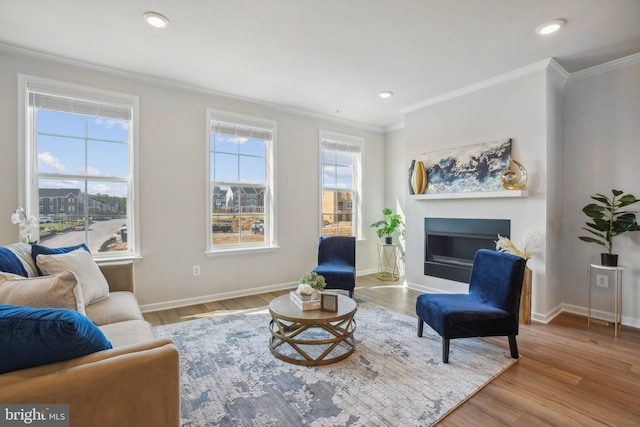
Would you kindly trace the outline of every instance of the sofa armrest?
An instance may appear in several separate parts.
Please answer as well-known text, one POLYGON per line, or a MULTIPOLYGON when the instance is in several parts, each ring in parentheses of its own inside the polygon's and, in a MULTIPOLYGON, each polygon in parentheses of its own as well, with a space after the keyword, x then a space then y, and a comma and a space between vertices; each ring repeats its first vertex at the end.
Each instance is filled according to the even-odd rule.
POLYGON ((133 262, 129 261, 127 262, 100 264, 99 266, 109 285, 110 292, 121 291, 125 291, 134 292, 133 262))
POLYGON ((60 404, 69 404, 71 427, 91 426, 96 427, 144 427, 148 426, 175 427, 180 425, 179 351, 169 339, 158 339, 150 342, 95 353, 91 355, 67 361, 64 368, 34 376, 31 369, 4 374, 15 377, 7 383, 0 382, 0 403, 60 404))

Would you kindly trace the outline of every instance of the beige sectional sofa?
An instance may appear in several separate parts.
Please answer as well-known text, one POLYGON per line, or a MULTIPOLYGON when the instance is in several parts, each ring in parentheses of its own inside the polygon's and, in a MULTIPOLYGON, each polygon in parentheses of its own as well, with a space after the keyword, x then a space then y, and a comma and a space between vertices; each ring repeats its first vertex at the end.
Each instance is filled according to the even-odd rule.
POLYGON ((144 320, 133 291, 133 264, 129 262, 99 266, 109 285, 109 297, 86 307, 86 314, 99 328, 114 347, 72 359, 0 374, 0 404, 69 404, 71 427, 121 427, 168 426, 175 427, 180 425, 180 402, 179 355, 176 346, 169 339, 155 339, 150 325, 144 320))

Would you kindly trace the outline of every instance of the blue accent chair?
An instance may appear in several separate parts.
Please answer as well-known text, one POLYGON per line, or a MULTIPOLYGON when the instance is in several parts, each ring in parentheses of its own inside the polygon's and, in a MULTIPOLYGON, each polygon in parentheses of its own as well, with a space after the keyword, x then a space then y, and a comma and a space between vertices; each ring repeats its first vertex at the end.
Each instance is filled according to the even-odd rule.
POLYGON ((356 273, 355 267, 356 251, 356 242, 355 237, 349 236, 322 236, 319 238, 318 257, 318 265, 313 271, 324 277, 326 282, 326 289, 334 289, 349 290, 349 297, 353 297, 356 273))
POLYGON ((443 338, 442 357, 443 364, 448 362, 450 340, 458 338, 496 336, 508 336, 511 358, 519 358, 516 339, 519 329, 519 309, 523 278, 526 262, 523 258, 509 254, 480 248, 476 253, 471 273, 468 294, 423 294, 417 297, 416 310, 418 318, 418 338, 423 335, 424 321, 443 338))

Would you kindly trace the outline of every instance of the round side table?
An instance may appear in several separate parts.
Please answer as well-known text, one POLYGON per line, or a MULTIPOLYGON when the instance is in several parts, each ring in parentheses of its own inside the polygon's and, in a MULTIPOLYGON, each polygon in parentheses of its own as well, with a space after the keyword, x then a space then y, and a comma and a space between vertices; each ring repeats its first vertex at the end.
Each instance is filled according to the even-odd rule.
POLYGON ((399 244, 392 244, 378 243, 378 270, 377 277, 379 280, 390 281, 399 281, 399 268, 398 264, 399 250, 399 244))
POLYGON ((622 328, 621 319, 622 315, 621 313, 622 299, 621 301, 622 294, 621 290, 622 280, 622 272, 628 267, 624 266, 605 266, 598 264, 590 264, 589 269, 589 281, 588 304, 588 327, 590 326, 591 320, 591 302, 592 274, 595 269, 597 271, 614 272, 614 278, 615 276, 614 285, 614 336, 618 336, 618 330, 622 328))

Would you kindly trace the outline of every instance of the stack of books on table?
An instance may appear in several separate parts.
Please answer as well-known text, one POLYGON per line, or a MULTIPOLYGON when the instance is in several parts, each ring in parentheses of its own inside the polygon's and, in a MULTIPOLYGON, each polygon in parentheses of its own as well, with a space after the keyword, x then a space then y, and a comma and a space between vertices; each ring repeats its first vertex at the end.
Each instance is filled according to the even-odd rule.
POLYGON ((290 297, 291 301, 295 303, 301 310, 306 311, 313 310, 317 310, 321 309, 321 302, 320 298, 316 299, 311 299, 311 295, 305 295, 299 294, 295 291, 290 291, 290 297))

